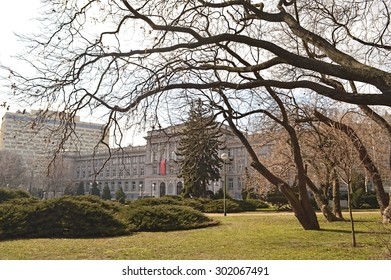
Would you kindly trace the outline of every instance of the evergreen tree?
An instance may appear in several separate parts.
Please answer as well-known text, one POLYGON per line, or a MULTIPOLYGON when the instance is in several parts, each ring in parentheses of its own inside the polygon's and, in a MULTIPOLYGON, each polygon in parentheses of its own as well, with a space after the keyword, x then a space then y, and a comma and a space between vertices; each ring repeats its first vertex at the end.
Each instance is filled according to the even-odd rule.
POLYGON ((98 187, 98 184, 95 182, 93 182, 92 187, 90 191, 91 196, 92 195, 95 195, 99 197, 100 197, 100 191, 98 187))
POLYGON ((74 194, 79 195, 84 195, 85 193, 84 183, 82 182, 80 182, 76 190, 76 193, 74 194))
POLYGON ((73 186, 71 185, 67 185, 66 187, 65 185, 64 194, 65 195, 75 195, 75 191, 73 186))
POLYGON ((105 185, 102 192, 102 199, 105 200, 111 200, 111 193, 110 188, 106 185, 105 185))
POLYGON ((122 187, 119 187, 116 193, 116 200, 123 204, 124 204, 126 199, 126 195, 123 190, 122 187))
POLYGON ((207 193, 207 187, 210 181, 217 180, 220 178, 220 170, 222 163, 219 157, 219 148, 222 143, 218 140, 221 135, 218 125, 214 120, 214 116, 210 109, 205 106, 200 99, 192 105, 188 119, 185 123, 183 134, 180 141, 177 154, 180 159, 178 160, 181 170, 179 177, 182 177, 184 181, 184 193, 185 197, 193 196, 198 197, 206 197, 207 193))

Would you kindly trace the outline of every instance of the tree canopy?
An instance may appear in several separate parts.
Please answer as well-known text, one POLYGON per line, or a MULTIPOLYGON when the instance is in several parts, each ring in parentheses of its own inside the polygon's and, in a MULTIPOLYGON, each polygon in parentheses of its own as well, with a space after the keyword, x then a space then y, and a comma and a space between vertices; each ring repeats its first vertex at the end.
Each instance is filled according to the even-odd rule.
POLYGON ((218 139, 222 135, 219 128, 219 124, 214 120, 213 112, 204 106, 199 99, 193 105, 190 111, 188 119, 185 123, 181 138, 179 143, 178 152, 180 168, 180 175, 184 180, 184 193, 187 198, 190 195, 198 197, 206 197, 209 183, 220 179, 220 169, 222 164, 219 153, 223 143, 218 139))
POLYGON ((105 114, 106 126, 105 134, 113 127, 120 128, 121 120, 128 126, 146 123, 152 113, 155 121, 167 121, 168 109, 170 120, 188 110, 190 100, 203 99, 228 123, 247 149, 252 161, 251 165, 270 182, 281 189, 292 205, 297 217, 306 229, 320 228, 307 196, 307 184, 316 194, 316 188, 306 176, 299 143, 289 107, 303 103, 313 108, 326 110, 330 102, 342 102, 363 106, 374 105, 391 106, 390 39, 390 9, 388 1, 296 0, 261 1, 241 0, 152 0, 146 1, 124 0, 53 1, 43 0, 44 10, 40 19, 43 26, 41 34, 22 37, 27 44, 26 54, 19 56, 33 68, 33 72, 21 73, 9 68, 9 86, 17 97, 30 103, 47 104, 48 108, 56 106, 58 110, 66 112, 63 116, 70 129, 64 129, 64 138, 73 132, 72 120, 79 111, 89 109, 92 114, 105 114), (271 172, 257 156, 243 131, 248 129, 254 117, 261 115, 282 127, 289 136, 298 179, 299 195, 292 192, 288 183, 271 172))

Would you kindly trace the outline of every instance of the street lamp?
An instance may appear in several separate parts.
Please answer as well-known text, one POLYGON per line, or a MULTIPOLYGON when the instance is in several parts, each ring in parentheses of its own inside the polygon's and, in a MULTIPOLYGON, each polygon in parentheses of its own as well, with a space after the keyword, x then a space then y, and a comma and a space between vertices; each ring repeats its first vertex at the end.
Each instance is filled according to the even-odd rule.
POLYGON ((154 197, 155 192, 156 188, 156 183, 152 183, 151 188, 151 197, 154 197))
POLYGON ((223 160, 224 164, 224 180, 223 197, 223 204, 224 204, 223 208, 224 216, 228 215, 227 214, 226 207, 226 200, 227 182, 227 162, 229 161, 229 157, 227 153, 223 153, 222 155, 221 153, 221 159, 223 160))
POLYGON ((143 190, 144 192, 143 188, 143 184, 141 182, 139 185, 139 197, 142 198, 143 198, 143 190))

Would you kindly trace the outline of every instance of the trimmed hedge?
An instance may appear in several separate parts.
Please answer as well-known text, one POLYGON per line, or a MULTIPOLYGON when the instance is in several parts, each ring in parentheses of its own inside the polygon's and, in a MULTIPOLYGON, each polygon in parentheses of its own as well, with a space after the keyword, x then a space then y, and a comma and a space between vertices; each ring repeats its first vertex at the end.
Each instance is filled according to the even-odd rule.
POLYGON ((29 198, 31 196, 26 192, 21 190, 17 190, 0 188, 0 203, 1 203, 15 199, 25 198, 29 198))
MULTIPOLYGON (((130 205, 133 207, 147 206, 166 205, 171 205, 188 206, 202 212, 209 213, 223 213, 223 199, 214 199, 216 200, 206 198, 183 199, 178 196, 165 196, 158 198, 148 198, 134 201, 130 205)), ((270 206, 262 201, 253 199, 243 200, 226 199, 227 207, 227 212, 233 212, 254 211, 259 208, 266 208, 270 206)))
POLYGON ((8 203, 4 203, 0 205, 0 239, 19 238, 38 238, 63 237, 71 238, 82 237, 97 237, 123 235, 129 232, 126 224, 117 217, 118 208, 114 205, 105 202, 96 197, 90 196, 81 196, 77 197, 65 196, 67 197, 55 198, 43 201, 36 201, 32 203, 25 200, 15 200, 8 203))
POLYGON ((164 205, 184 205, 184 202, 180 200, 167 196, 162 196, 164 197, 154 198, 145 198, 133 201, 129 204, 133 207, 149 206, 164 205))
POLYGON ((219 224, 217 222, 204 215, 203 213, 190 207, 175 205, 163 205, 129 207, 125 208, 123 215, 126 220, 135 231, 162 231, 185 230, 210 226, 219 224))

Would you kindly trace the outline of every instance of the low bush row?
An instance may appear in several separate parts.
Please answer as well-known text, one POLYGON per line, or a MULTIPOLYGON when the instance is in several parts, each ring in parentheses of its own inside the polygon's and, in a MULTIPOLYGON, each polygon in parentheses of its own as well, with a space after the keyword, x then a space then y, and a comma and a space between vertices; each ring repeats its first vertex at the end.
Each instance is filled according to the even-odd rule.
POLYGON ((29 198, 30 196, 27 192, 20 190, 16 190, 0 188, 0 203, 14 199, 21 198, 29 198))
MULTIPOLYGON (((130 205, 139 207, 149 205, 149 206, 156 205, 172 205, 187 206, 199 211, 206 213, 222 213, 224 209, 224 199, 206 199, 202 198, 190 199, 184 199, 179 196, 165 196, 158 198, 149 198, 135 201, 130 203, 130 205)), ((226 212, 231 213, 249 211, 254 211, 260 208, 268 208, 269 206, 267 203, 259 200, 252 199, 244 200, 240 200, 226 199, 226 212)))
POLYGON ((82 196, 67 196, 45 200, 40 200, 29 198, 24 198, 8 200, 0 204, 0 239, 27 238, 69 238, 92 237, 104 237, 130 234, 135 231, 159 231, 184 230, 216 225, 217 222, 206 216, 201 212, 190 207, 170 204, 154 205, 150 201, 150 205, 138 206, 125 206, 115 202, 108 202, 91 195, 82 196))
POLYGON ((184 230, 217 225, 217 222, 207 217, 201 212, 190 207, 185 206, 162 204, 163 205, 143 206, 137 207, 129 206, 124 213, 124 218, 135 231, 161 231, 184 230))

